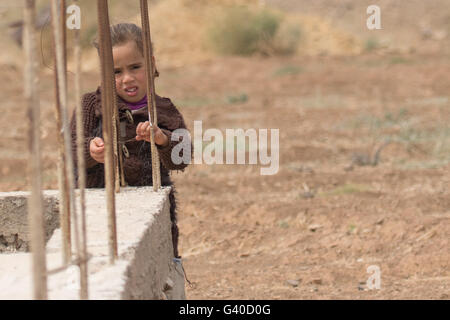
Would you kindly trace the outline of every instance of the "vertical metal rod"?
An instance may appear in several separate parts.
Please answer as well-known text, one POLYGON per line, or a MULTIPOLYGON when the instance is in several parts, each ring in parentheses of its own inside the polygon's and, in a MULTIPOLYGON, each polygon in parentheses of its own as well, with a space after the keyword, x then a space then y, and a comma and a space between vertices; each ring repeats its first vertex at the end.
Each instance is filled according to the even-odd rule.
POLYGON ((65 20, 60 18, 63 12, 65 17, 65 0, 53 0, 51 4, 53 27, 53 35, 56 51, 56 71, 58 74, 58 86, 60 101, 59 100, 62 122, 62 128, 64 140, 64 156, 66 167, 66 182, 68 186, 69 194, 69 201, 71 216, 73 218, 73 222, 76 251, 78 260, 80 261, 80 240, 78 226, 78 219, 75 205, 74 178, 74 168, 73 164, 71 135, 70 134, 69 127, 67 97, 66 56, 66 49, 64 41, 65 25, 65 20))
MULTIPOLYGON (((153 55, 153 51, 151 39, 149 18, 148 13, 148 4, 147 0, 140 0, 141 20, 143 35, 144 57, 147 79, 147 96, 151 95, 148 100, 149 104, 148 109, 150 122, 157 125, 157 116, 155 98, 154 73, 153 63, 152 59, 153 55)), ((151 140, 152 172, 153 190, 156 191, 160 188, 161 184, 159 155, 155 143, 153 130, 150 130, 151 134, 150 136, 151 140)))
MULTIPOLYGON (((71 189, 68 178, 67 174, 68 166, 68 160, 65 155, 66 151, 63 151, 64 157, 64 171, 65 169, 64 178, 65 184, 64 184, 67 201, 66 213, 67 213, 66 219, 67 233, 68 233, 67 237, 69 242, 66 246, 70 248, 68 259, 71 260, 72 248, 72 240, 71 221, 72 207, 74 200, 70 198, 71 196, 71 189)), ((63 50, 63 62, 62 64, 63 68, 62 72, 66 78, 67 76, 67 69, 66 36, 66 29, 63 27, 61 29, 61 43, 63 50)), ((65 19, 66 15, 65 8, 65 0, 60 0, 62 4, 58 7, 60 12, 58 17, 59 21, 58 22, 61 26, 65 26, 65 19)), ((65 86, 64 91, 67 92, 67 80, 65 80, 65 86)), ((61 131, 62 135, 62 141, 66 140, 65 139, 63 130, 61 131)), ((64 119, 62 119, 62 125, 64 125, 64 119)), ((62 111, 62 116, 64 113, 62 111)), ((62 126, 59 128, 63 128, 62 126)))
MULTIPOLYGON (((65 83, 65 87, 63 90, 67 93, 67 49, 66 51, 67 43, 66 30, 65 26, 66 8, 65 0, 60 0, 61 4, 59 7, 59 21, 61 36, 61 42, 63 50, 63 69, 62 71, 64 75, 65 83)), ((69 198, 69 202, 67 217, 68 235, 69 238, 70 254, 72 254, 72 238, 71 221, 71 217, 73 214, 72 209, 73 211, 75 207, 73 195, 71 192, 71 188, 69 180, 67 173, 65 173, 65 186, 66 190, 65 191, 69 198)), ((68 170, 68 159, 64 155, 65 167, 65 172, 68 170)), ((64 117, 61 122, 64 126, 64 117)), ((63 141, 65 141, 64 132, 63 133, 63 141)), ((65 114, 63 110, 62 115, 65 114)), ((66 153, 66 151, 63 152, 66 153)))
MULTIPOLYGON (((64 148, 64 134, 62 128, 63 128, 61 114, 61 100, 58 75, 58 66, 56 61, 57 53, 57 42, 54 36, 53 39, 54 69, 55 107, 55 113, 57 130, 58 158, 58 177, 59 199, 60 222, 62 234, 62 244, 63 248, 62 252, 63 256, 63 263, 68 264, 71 260, 71 247, 70 212, 70 206, 69 189, 67 184, 66 171, 67 161, 66 163, 64 148)), ((57 18, 52 11, 52 25, 55 25, 57 18)))
MULTIPOLYGON (((66 51, 67 43, 66 30, 65 26, 66 18, 65 20, 66 14, 66 4, 65 0, 59 0, 61 1, 59 7, 59 16, 58 14, 59 21, 58 21, 60 28, 60 35, 61 43, 63 50, 62 60, 63 72, 65 76, 65 79, 67 79, 67 50, 66 51)), ((64 89, 66 93, 67 91, 67 80, 65 82, 66 87, 64 89)))
MULTIPOLYGON (((118 131, 119 121, 118 110, 116 106, 113 109, 112 123, 113 135, 113 144, 114 162, 115 184, 115 192, 118 193, 120 192, 121 178, 121 176, 119 170, 119 164, 121 164, 121 161, 119 161, 122 152, 118 150, 118 131)), ((115 80, 112 85, 113 85, 115 89, 115 80)), ((115 92, 116 92, 114 88, 113 90, 115 92)))
POLYGON ((112 265, 118 256, 117 242, 115 204, 114 183, 114 169, 112 123, 113 112, 111 108, 116 108, 116 95, 113 84, 114 83, 113 62, 111 39, 109 21, 108 4, 107 0, 97 0, 99 40, 99 47, 101 66, 102 83, 101 88, 102 113, 103 119, 103 135, 105 142, 105 184, 107 195, 108 227, 110 262, 112 265))
MULTIPOLYGON (((124 175, 124 171, 123 167, 124 163, 123 158, 123 154, 122 150, 120 150, 118 151, 119 155, 118 154, 119 159, 120 181, 120 186, 125 187, 126 187, 126 183, 124 175)), ((119 122, 118 127, 120 124, 119 122)))
POLYGON ((44 224, 42 190, 41 168, 40 133, 39 127, 40 123, 40 109, 37 85, 38 83, 38 61, 36 57, 35 13, 35 0, 26 0, 24 12, 25 28, 24 36, 25 62, 25 97, 27 102, 28 130, 28 147, 30 155, 29 162, 29 169, 31 184, 31 192, 28 204, 28 216, 31 232, 31 241, 32 263, 34 290, 33 295, 34 299, 47 299, 47 285, 44 224))
POLYGON ((77 145, 78 180, 78 184, 80 192, 80 204, 81 226, 81 241, 80 268, 80 299, 85 300, 89 299, 88 282, 88 266, 87 257, 86 212, 85 195, 86 177, 84 153, 84 133, 81 97, 81 54, 80 33, 79 29, 74 29, 74 49, 75 71, 75 97, 76 119, 77 145))
MULTIPOLYGON (((113 109, 114 113, 113 118, 114 140, 115 167, 115 183, 116 193, 120 193, 120 186, 124 187, 126 186, 123 168, 123 152, 119 148, 119 134, 120 122, 119 118, 118 109, 116 104, 113 109)), ((113 79, 114 92, 116 92, 115 83, 115 79, 113 79)))

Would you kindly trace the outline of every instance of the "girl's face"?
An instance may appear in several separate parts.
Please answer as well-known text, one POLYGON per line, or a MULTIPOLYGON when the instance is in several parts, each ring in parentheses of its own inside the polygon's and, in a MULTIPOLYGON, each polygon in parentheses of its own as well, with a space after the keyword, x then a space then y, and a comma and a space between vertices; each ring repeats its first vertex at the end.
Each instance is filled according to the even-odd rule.
POLYGON ((146 94, 147 86, 144 58, 140 52, 135 41, 129 41, 127 42, 113 47, 114 70, 117 94, 123 99, 128 102, 137 102, 143 99, 146 94))

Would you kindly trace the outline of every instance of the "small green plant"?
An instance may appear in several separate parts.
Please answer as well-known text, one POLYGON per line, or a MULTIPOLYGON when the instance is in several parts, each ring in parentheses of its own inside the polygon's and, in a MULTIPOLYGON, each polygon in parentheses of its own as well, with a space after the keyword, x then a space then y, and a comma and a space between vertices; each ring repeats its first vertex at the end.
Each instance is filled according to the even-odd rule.
POLYGON ((350 183, 346 184, 338 187, 330 191, 323 193, 323 195, 329 196, 350 194, 363 192, 370 191, 370 187, 365 185, 356 184, 350 183))
POLYGON ((429 130, 426 130, 413 127, 408 127, 401 130, 395 138, 397 142, 399 142, 405 145, 407 151, 412 151, 418 148, 432 157, 435 161, 450 161, 450 127, 446 126, 437 127, 429 130))
POLYGON ((365 51, 368 52, 372 52, 378 49, 379 49, 380 45, 378 40, 376 38, 370 37, 372 38, 367 39, 365 43, 365 51))
POLYGON ((97 34, 97 28, 98 28, 96 24, 92 24, 88 26, 87 26, 81 34, 81 44, 82 48, 89 48, 93 47, 93 44, 92 44, 97 34))
POLYGON ((407 119, 408 115, 408 110, 405 108, 401 108, 397 113, 388 111, 384 114, 383 118, 378 120, 378 127, 391 127, 398 124, 403 122, 407 119))
POLYGON ((367 128, 373 131, 378 131, 381 129, 392 128, 396 126, 400 126, 404 127, 408 125, 410 120, 407 108, 401 108, 398 112, 394 112, 388 111, 381 117, 377 117, 373 115, 369 114, 361 114, 354 118, 347 121, 347 125, 351 126, 353 128, 367 128))
POLYGON ((390 59, 389 63, 394 65, 397 64, 409 64, 410 62, 411 61, 403 57, 395 56, 390 59))
POLYGON ((280 76, 295 75, 300 73, 304 71, 303 70, 301 67, 297 66, 288 65, 280 68, 274 71, 273 76, 278 77, 280 76))
POLYGON ((352 234, 356 232, 357 231, 357 227, 354 225, 353 224, 349 225, 349 227, 348 234, 352 234))
POLYGON ((219 53, 223 54, 240 55, 249 55, 256 53, 269 54, 273 49, 273 42, 276 34, 280 26, 281 20, 280 16, 266 9, 255 12, 245 7, 233 7, 227 10, 221 19, 215 20, 208 32, 208 40, 213 49, 219 53))
POLYGON ((300 42, 302 33, 299 25, 295 24, 291 24, 283 23, 277 32, 273 41, 273 45, 274 53, 284 55, 288 55, 296 53, 298 47, 300 42))
POLYGON ((278 221, 278 226, 283 229, 285 229, 289 228, 289 223, 285 220, 282 220, 278 221))
POLYGON ((247 102, 249 99, 248 95, 245 93, 239 93, 241 94, 234 95, 230 95, 226 96, 226 102, 229 104, 238 104, 247 102))

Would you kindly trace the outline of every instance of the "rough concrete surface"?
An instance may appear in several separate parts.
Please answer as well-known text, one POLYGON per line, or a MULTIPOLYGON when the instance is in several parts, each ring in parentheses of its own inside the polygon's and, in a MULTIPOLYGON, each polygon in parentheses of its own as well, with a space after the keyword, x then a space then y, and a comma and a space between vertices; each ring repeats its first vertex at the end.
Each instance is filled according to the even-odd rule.
MULTIPOLYGON (((119 258, 114 265, 109 265, 106 196, 104 189, 91 189, 86 193, 88 253, 91 257, 89 261, 89 299, 185 299, 184 275, 180 264, 173 261, 173 253, 170 226, 168 194, 171 188, 163 188, 155 194, 149 186, 144 188, 126 188, 116 195, 116 211, 118 248, 119 258)), ((31 254, 27 253, 0 254, 0 299, 32 299, 31 254)), ((48 276, 48 291, 49 299, 79 299, 78 267, 72 266, 64 271, 48 276)), ((62 265, 61 242, 61 229, 56 229, 47 245, 47 267, 50 271, 62 265)), ((72 248, 75 249, 75 240, 72 236, 72 248)))
MULTIPOLYGON (((0 192, 0 252, 29 251, 29 246, 27 208, 27 201, 28 193, 24 192, 0 192)), ((44 196, 44 215, 46 230, 46 241, 48 241, 53 232, 59 226, 58 201, 55 192, 49 191, 44 196)))

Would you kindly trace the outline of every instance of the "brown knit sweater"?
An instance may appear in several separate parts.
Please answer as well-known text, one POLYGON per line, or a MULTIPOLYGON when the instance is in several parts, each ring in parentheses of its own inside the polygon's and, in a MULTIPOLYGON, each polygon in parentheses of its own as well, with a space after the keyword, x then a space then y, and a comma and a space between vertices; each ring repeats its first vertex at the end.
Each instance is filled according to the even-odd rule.
MULTIPOLYGON (((124 142, 129 155, 123 157, 124 163, 124 174, 127 184, 131 186, 147 186, 152 185, 152 172, 150 143, 143 141, 137 141, 133 139, 136 135, 136 128, 139 123, 148 121, 148 111, 147 107, 131 112, 124 100, 117 96, 117 104, 121 126, 119 134, 120 140, 124 142), (132 121, 126 116, 128 112, 132 113, 132 121)), ((168 137, 169 144, 164 147, 157 145, 160 161, 161 182, 162 186, 172 186, 169 196, 170 208, 170 217, 172 224, 171 230, 173 243, 174 257, 180 258, 178 251, 178 241, 179 233, 177 223, 175 189, 171 182, 169 174, 170 170, 183 170, 188 165, 183 163, 176 165, 171 161, 171 154, 173 147, 182 141, 172 141, 172 131, 181 128, 187 128, 181 114, 168 98, 163 98, 156 95, 155 99, 157 114, 158 126, 168 137)), ((104 188, 104 164, 96 162, 91 156, 89 149, 90 141, 96 137, 102 137, 102 119, 101 96, 100 87, 94 92, 85 94, 82 100, 84 135, 84 154, 87 175, 86 188, 104 188)), ((74 112, 71 123, 72 149, 76 178, 78 182, 76 134, 76 117, 74 112)), ((192 154, 192 143, 185 141, 191 145, 191 156, 192 154)))
MULTIPOLYGON (((89 149, 90 141, 96 137, 102 137, 102 131, 101 124, 102 120, 101 105, 101 98, 100 87, 94 92, 88 93, 84 95, 82 101, 85 148, 84 152, 86 165, 87 179, 87 188, 101 188, 105 186, 104 181, 104 165, 95 161, 91 156, 89 149)), ((179 128, 186 128, 184 120, 181 114, 168 98, 163 98, 155 95, 158 124, 158 127, 165 133, 168 138, 169 144, 164 147, 157 145, 160 160, 161 182, 162 185, 171 185, 169 174, 169 170, 183 170, 188 165, 183 163, 178 165, 174 164, 171 159, 171 154, 173 147, 182 141, 182 137, 179 141, 171 141, 172 131, 179 128)), ((124 174, 127 184, 131 186, 139 186, 152 185, 152 173, 150 143, 143 141, 138 141, 134 140, 125 143, 129 156, 123 156, 124 164, 124 174)), ((127 120, 127 111, 131 112, 124 100, 117 96, 117 105, 119 112, 119 118, 125 123, 121 125, 120 138, 121 142, 131 140, 136 136, 136 127, 140 122, 144 122, 148 120, 148 111, 147 107, 132 112, 133 122, 127 120)), ((76 169, 76 118, 73 114, 71 124, 73 157, 76 169)))

